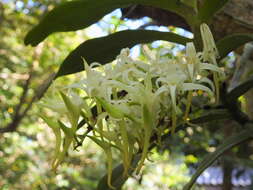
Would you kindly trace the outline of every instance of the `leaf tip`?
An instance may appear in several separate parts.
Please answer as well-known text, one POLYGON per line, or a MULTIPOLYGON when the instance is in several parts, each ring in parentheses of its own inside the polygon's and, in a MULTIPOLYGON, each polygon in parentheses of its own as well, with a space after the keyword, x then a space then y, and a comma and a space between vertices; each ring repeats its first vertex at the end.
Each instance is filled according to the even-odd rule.
POLYGON ((27 45, 36 46, 40 43, 48 36, 48 32, 42 29, 40 25, 39 25, 35 27, 30 30, 26 35, 24 41, 24 43, 27 47, 27 45))

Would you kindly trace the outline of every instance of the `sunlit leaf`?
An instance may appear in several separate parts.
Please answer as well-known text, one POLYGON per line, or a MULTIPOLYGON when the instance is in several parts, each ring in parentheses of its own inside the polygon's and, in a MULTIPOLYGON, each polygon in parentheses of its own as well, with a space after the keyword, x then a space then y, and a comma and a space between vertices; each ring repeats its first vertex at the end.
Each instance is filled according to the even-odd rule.
POLYGON ((54 166, 57 161, 57 159, 61 151, 60 148, 61 150, 61 134, 60 127, 58 123, 53 121, 52 119, 42 114, 39 114, 40 117, 46 122, 48 126, 52 129, 55 136, 56 145, 55 146, 55 152, 54 157, 52 163, 52 168, 54 168, 54 166))

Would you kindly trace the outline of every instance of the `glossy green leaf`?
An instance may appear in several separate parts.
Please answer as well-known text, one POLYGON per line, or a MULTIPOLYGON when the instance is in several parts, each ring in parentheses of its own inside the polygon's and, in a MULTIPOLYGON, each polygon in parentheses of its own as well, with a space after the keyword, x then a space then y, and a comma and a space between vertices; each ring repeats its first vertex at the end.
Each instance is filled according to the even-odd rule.
POLYGON ((176 13, 180 15, 188 20, 193 18, 192 14, 195 13, 190 8, 181 3, 177 0, 115 0, 77 0, 64 3, 60 5, 51 11, 42 19, 40 23, 29 32, 25 38, 25 43, 26 45, 30 44, 34 46, 42 41, 49 35, 55 32, 73 31, 85 28, 99 21, 102 17, 116 9, 126 7, 132 4, 139 4, 148 5, 169 10, 176 13))
MULTIPOLYGON (((120 190, 123 184, 125 183, 129 176, 125 176, 124 175, 124 168, 123 164, 121 164, 119 165, 113 169, 112 174, 112 185, 116 190, 120 190)), ((108 176, 106 174, 99 182, 97 188, 97 190, 114 190, 108 186, 107 180, 108 176)), ((131 166, 128 172, 129 175, 130 175, 134 172, 134 168, 135 168, 140 159, 140 154, 136 155, 135 155, 131 164, 131 166)))
POLYGON ((246 129, 241 132, 230 137, 224 141, 221 145, 217 147, 216 151, 206 156, 200 164, 195 173, 192 177, 189 183, 185 186, 183 190, 190 190, 193 185, 197 179, 202 173, 205 169, 209 167, 215 160, 225 152, 233 147, 242 143, 248 140, 253 137, 253 129, 252 125, 248 125, 246 129))
POLYGON ((63 62, 57 74, 57 77, 78 72, 82 71, 84 69, 83 58, 89 63, 96 62, 103 64, 107 63, 115 59, 118 54, 119 54, 121 49, 126 47, 130 48, 137 44, 144 43, 148 43, 157 40, 164 40, 180 44, 185 45, 186 43, 191 41, 191 39, 183 37, 179 35, 169 32, 163 32, 148 30, 126 30, 112 34, 105 37, 97 38, 86 41, 79 46, 67 56, 67 57, 63 62))
POLYGON ((199 12, 198 17, 201 21, 202 22, 206 22, 213 17, 215 13, 221 9, 222 9, 222 7, 230 0, 204 0, 203 5, 199 8, 199 12))
POLYGON ((225 57, 231 52, 235 50, 241 46, 249 42, 253 41, 253 34, 235 34, 227 36, 226 37, 222 39, 217 42, 217 47, 219 52, 220 58, 221 59, 225 57))

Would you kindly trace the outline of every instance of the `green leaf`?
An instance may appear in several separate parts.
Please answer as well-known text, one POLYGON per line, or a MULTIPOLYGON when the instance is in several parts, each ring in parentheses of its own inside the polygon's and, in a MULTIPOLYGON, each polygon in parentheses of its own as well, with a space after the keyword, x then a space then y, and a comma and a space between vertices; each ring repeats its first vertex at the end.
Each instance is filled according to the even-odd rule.
POLYGON ((215 160, 225 152, 233 147, 242 143, 250 139, 251 138, 253 138, 253 130, 252 125, 249 125, 247 129, 244 130, 238 134, 236 134, 226 139, 224 143, 217 147, 216 151, 206 156, 200 164, 197 170, 193 176, 192 177, 189 183, 187 184, 186 185, 183 190, 190 190, 193 185, 197 179, 205 169, 209 167, 215 160))
MULTIPOLYGON (((125 176, 123 175, 124 173, 124 168, 123 164, 121 164, 119 165, 113 169, 112 174, 112 181, 111 181, 113 188, 114 186, 116 190, 120 190, 123 184, 125 183, 129 176, 125 176)), ((107 181, 108 176, 106 175, 102 177, 102 178, 99 182, 97 188, 97 190, 111 190, 113 189, 109 187, 107 181)), ((129 175, 131 175, 134 171, 135 168, 137 164, 140 159, 140 154, 136 155, 135 155, 131 164, 131 166, 128 172, 129 175)))
POLYGON ((201 21, 202 22, 206 22, 213 17, 215 13, 219 11, 229 0, 204 0, 203 5, 199 8, 199 12, 198 17, 201 21))
POLYGON ((52 168, 54 168, 54 166, 58 157, 59 153, 60 155, 61 144, 62 140, 61 142, 61 133, 59 124, 55 122, 50 118, 42 114, 39 114, 40 117, 46 122, 48 126, 52 129, 55 136, 55 149, 54 158, 52 164, 52 168))
POLYGON ((152 6, 165 9, 179 14, 187 20, 192 19, 193 17, 194 11, 177 0, 114 0, 76 0, 74 1, 66 2, 58 6, 51 11, 42 19, 40 23, 29 32, 25 38, 25 43, 26 45, 30 44, 34 46, 42 41, 49 35, 55 32, 60 32, 73 31, 85 28, 97 22, 104 16, 109 13, 118 8, 123 8, 128 6, 132 4, 140 4, 152 6))
POLYGON ((60 92, 62 98, 65 104, 65 105, 69 112, 69 115, 73 130, 75 131, 77 126, 77 124, 80 114, 80 108, 72 102, 72 100, 62 92, 60 92))
POLYGON ((188 6, 193 8, 195 11, 196 12, 198 12, 197 4, 197 0, 181 0, 181 2, 188 6))
POLYGON ((155 125, 154 122, 154 117, 153 119, 152 114, 147 105, 144 104, 142 108, 142 112, 143 122, 144 133, 143 145, 141 159, 136 170, 137 172, 138 173, 139 173, 141 169, 144 164, 144 162, 147 157, 149 147, 150 143, 150 139, 152 134, 152 129, 153 129, 155 125))
POLYGON ((58 123, 60 127, 64 133, 66 137, 73 137, 74 135, 73 130, 72 132, 71 128, 67 127, 62 121, 58 120, 58 123))
POLYGON ((98 139, 98 138, 88 135, 86 136, 88 137, 93 141, 104 150, 105 150, 105 151, 111 147, 112 146, 108 143, 104 141, 98 139))
POLYGON ((245 93, 252 88, 253 88, 253 77, 251 77, 251 78, 241 84, 235 88, 225 96, 227 96, 227 101, 230 102, 235 102, 237 99, 238 98, 244 94, 245 93))
POLYGON ((97 62, 103 64, 107 63, 115 59, 115 57, 119 54, 121 49, 126 47, 130 48, 137 44, 142 43, 148 43, 157 40, 164 40, 185 45, 186 43, 191 41, 191 39, 183 37, 179 35, 169 32, 161 32, 149 30, 124 30, 126 31, 117 32, 113 34, 109 35, 105 37, 97 38, 86 41, 79 46, 67 56, 67 57, 63 62, 57 74, 57 77, 78 72, 83 71, 84 67, 82 56, 88 63, 97 62))
POLYGON ((253 41, 253 36, 252 34, 248 34, 244 33, 246 34, 235 34, 227 36, 226 37, 222 39, 217 42, 217 47, 219 52, 220 58, 221 59, 225 57, 231 52, 241 46, 249 42, 253 41))
POLYGON ((98 97, 96 98, 98 101, 107 112, 113 117, 118 119, 122 119, 124 117, 124 113, 114 105, 113 105, 109 103, 105 100, 102 98, 98 98, 98 97))
POLYGON ((46 122, 49 127, 54 131, 58 131, 60 129, 58 123, 54 121, 52 121, 54 120, 50 118, 45 115, 40 113, 41 114, 37 114, 45 121, 43 122, 46 122))
POLYGON ((220 120, 227 119, 231 119, 232 117, 229 111, 224 109, 210 109, 212 110, 207 113, 208 114, 203 115, 200 117, 190 120, 190 123, 197 124, 207 123, 210 122, 220 120))

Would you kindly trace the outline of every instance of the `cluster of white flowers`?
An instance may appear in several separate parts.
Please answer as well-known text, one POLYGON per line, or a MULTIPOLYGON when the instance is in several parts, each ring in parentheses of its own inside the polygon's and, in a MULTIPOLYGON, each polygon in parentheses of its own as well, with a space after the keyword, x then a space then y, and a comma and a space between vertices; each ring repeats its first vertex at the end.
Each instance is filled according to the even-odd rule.
POLYGON ((141 152, 141 157, 136 169, 137 174, 143 165, 149 151, 150 141, 151 137, 156 135, 158 142, 162 135, 170 132, 174 133, 178 120, 186 122, 190 109, 192 96, 195 91, 200 90, 205 92, 211 96, 218 93, 219 77, 224 72, 216 65, 216 59, 218 55, 212 35, 207 25, 203 24, 201 27, 201 32, 203 40, 203 52, 196 52, 195 48, 193 43, 186 43, 186 54, 182 56, 178 56, 171 58, 163 54, 163 51, 152 51, 146 48, 144 52, 147 61, 134 60, 129 55, 129 49, 123 49, 120 54, 113 63, 103 66, 97 63, 93 63, 89 66, 84 60, 86 76, 83 80, 68 87, 67 94, 61 92, 62 101, 55 106, 54 100, 49 100, 44 99, 43 105, 67 116, 69 121, 68 123, 46 117, 45 115, 41 116, 53 130, 56 137, 56 150, 55 157, 53 164, 54 170, 61 163, 70 145, 75 143, 85 136, 89 138, 102 147, 106 154, 108 162, 108 185, 111 181, 112 163, 112 149, 118 150, 122 157, 125 171, 125 175, 127 175, 134 154, 141 152), (79 127, 79 124, 82 119, 87 123, 83 126, 89 126, 93 128, 91 134, 87 132, 80 137, 76 135, 79 127), (207 77, 213 74, 216 82, 214 83, 207 77), (64 134, 65 142, 62 144, 62 134, 64 134), (76 93, 77 89, 81 92, 82 96, 76 93))

